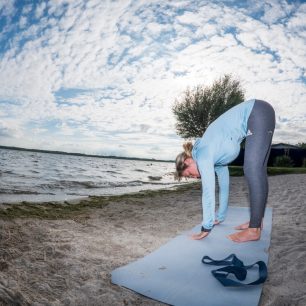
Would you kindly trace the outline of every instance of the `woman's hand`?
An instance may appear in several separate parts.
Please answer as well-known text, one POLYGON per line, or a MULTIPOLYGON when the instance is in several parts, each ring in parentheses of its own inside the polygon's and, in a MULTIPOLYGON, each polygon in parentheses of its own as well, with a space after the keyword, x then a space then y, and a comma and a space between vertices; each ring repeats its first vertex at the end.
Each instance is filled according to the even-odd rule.
POLYGON ((200 240, 206 237, 207 235, 208 237, 209 232, 207 232, 201 231, 200 233, 196 234, 192 234, 191 237, 192 240, 200 240))

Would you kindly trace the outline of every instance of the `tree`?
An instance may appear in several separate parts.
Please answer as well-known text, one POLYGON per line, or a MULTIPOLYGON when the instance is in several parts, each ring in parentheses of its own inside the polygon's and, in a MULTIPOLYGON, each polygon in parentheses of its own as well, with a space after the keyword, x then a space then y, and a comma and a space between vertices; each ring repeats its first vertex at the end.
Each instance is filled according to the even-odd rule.
POLYGON ((284 156, 278 156, 276 157, 273 165, 276 167, 293 167, 294 165, 294 163, 292 159, 287 155, 282 155, 284 156))
POLYGON ((303 143, 299 143, 295 146, 297 146, 302 149, 306 149, 306 143, 302 142, 303 143))
POLYGON ((187 89, 184 94, 183 98, 180 100, 176 100, 172 109, 173 112, 177 121, 176 126, 177 134, 185 139, 192 138, 201 137, 209 125, 209 124, 226 111, 232 107, 240 103, 244 100, 244 91, 239 80, 235 79, 230 75, 224 75, 224 76, 215 81, 211 86, 207 86, 199 85, 192 89, 187 89))

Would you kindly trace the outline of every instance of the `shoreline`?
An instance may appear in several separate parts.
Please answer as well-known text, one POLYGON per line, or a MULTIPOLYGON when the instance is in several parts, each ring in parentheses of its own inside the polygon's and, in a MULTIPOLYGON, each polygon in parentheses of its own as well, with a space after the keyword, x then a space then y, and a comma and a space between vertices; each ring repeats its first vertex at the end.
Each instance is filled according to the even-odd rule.
MULTIPOLYGON (((110 274, 112 270, 144 256, 155 250, 171 239, 183 232, 190 229, 201 221, 201 185, 192 183, 188 185, 183 185, 177 190, 156 190, 101 198, 94 197, 89 200, 71 204, 14 204, 15 210, 0 216, 0 304, 9 305, 17 301, 22 305, 124 305, 155 306, 164 304, 149 299, 124 288, 110 284, 110 274)), ((263 287, 260 306, 280 305, 296 305, 301 306, 306 304, 306 243, 305 239, 306 229, 306 207, 305 203, 306 193, 305 187, 306 175, 284 175, 269 177, 270 187, 268 206, 273 208, 273 222, 268 266, 269 276, 263 287)), ((230 189, 230 206, 248 206, 248 191, 243 177, 232 177, 230 189)), ((9 211, 11 204, 1 208, 0 212, 9 211)))
MULTIPOLYGON (((17 205, 23 203, 27 203, 35 205, 42 205, 46 203, 69 203, 73 204, 83 200, 87 200, 91 198, 100 198, 102 199, 106 197, 110 197, 123 196, 131 194, 135 194, 143 192, 152 191, 168 190, 171 191, 172 189, 181 188, 182 185, 191 184, 189 183, 182 184, 174 183, 173 184, 161 185, 157 187, 153 187, 146 189, 145 187, 133 188, 135 190, 128 190, 120 191, 116 190, 116 193, 111 194, 109 193, 97 195, 78 195, 72 196, 64 194, 65 195, 59 194, 54 194, 50 195, 46 194, 35 194, 31 195, 27 194, 17 195, 19 194, 13 194, 13 197, 10 198, 8 194, 1 194, 4 199, 0 199, 0 208, 2 204, 3 205, 17 205)), ((113 188, 116 189, 116 187, 113 188)))
MULTIPOLYGON (((64 199, 54 200, 50 199, 42 201, 37 200, 33 201, 22 200, 9 202, 4 201, 0 202, 0 209, 16 206, 29 205, 33 206, 38 205, 36 206, 51 205, 58 205, 67 204, 74 205, 82 203, 87 203, 89 206, 91 199, 95 199, 94 203, 99 200, 103 201, 108 200, 116 200, 116 198, 121 199, 125 197, 136 196, 149 196, 153 194, 163 192, 161 193, 174 192, 179 192, 193 186, 198 186, 195 188, 200 188, 201 182, 200 180, 190 181, 190 182, 173 185, 168 187, 148 189, 142 189, 137 191, 125 192, 115 194, 105 195, 96 195, 76 196, 69 199, 64 199)), ((275 173, 268 175, 268 178, 276 176, 301 176, 306 175, 306 168, 301 168, 301 172, 296 172, 294 173, 283 171, 287 168, 274 168, 276 169, 275 173), (282 169, 282 173, 280 170, 277 169, 282 169)), ((235 174, 230 176, 230 180, 238 177, 243 178, 243 174, 239 174, 237 170, 235 174)), ((232 168, 239 168, 241 171, 240 167, 233 166, 232 168)), ((218 188, 217 183, 215 188, 218 188)), ((47 199, 47 195, 42 195, 46 197, 47 199)))
POLYGON ((97 208, 102 208, 110 203, 114 201, 122 201, 126 199, 135 198, 153 197, 155 195, 184 192, 186 189, 193 188, 200 188, 200 182, 191 182, 167 188, 157 189, 150 189, 126 193, 112 195, 90 196, 79 197, 74 199, 53 201, 36 202, 24 201, 8 203, 0 203, 0 219, 3 218, 11 219, 16 218, 43 217, 50 218, 61 218, 61 212, 63 212, 65 218, 67 218, 67 214, 71 208, 71 215, 72 217, 74 212, 82 212, 82 210, 86 211, 86 209, 97 208), (55 209, 57 210, 57 214, 53 215, 51 211, 55 209))

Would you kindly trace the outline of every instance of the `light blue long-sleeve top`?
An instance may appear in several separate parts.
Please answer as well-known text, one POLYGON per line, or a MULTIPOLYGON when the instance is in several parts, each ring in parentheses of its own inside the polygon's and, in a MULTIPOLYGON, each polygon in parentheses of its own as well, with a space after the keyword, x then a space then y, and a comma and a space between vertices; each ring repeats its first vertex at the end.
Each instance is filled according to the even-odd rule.
POLYGON ((240 148, 240 144, 247 134, 247 122, 253 107, 255 99, 246 101, 235 106, 227 111, 210 124, 201 138, 197 139, 193 147, 192 156, 196 163, 201 176, 202 186, 202 199, 203 219, 202 226, 208 230, 212 228, 215 220, 215 171, 217 175, 219 186, 219 208, 217 216, 217 220, 221 222, 224 221, 227 210, 229 194, 229 173, 227 165, 235 159, 239 154, 240 148))

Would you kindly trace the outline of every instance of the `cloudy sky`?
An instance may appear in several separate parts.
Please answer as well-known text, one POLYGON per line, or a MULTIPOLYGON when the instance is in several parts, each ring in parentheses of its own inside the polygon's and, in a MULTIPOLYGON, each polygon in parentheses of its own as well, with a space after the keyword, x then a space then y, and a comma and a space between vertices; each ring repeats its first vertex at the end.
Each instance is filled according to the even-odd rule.
POLYGON ((186 88, 201 84, 210 85, 213 81, 226 73, 230 73, 241 80, 246 92, 246 99, 258 98, 269 101, 276 109, 277 121, 274 143, 283 142, 294 144, 306 141, 306 3, 299 1, 272 0, 268 1, 140 0, 74 0, 68 1, 58 0, 42 1, 0 0, 0 144, 5 145, 108 155, 143 157, 163 159, 173 159, 181 149, 182 140, 176 135, 174 118, 171 109, 175 99, 181 97, 186 88))

